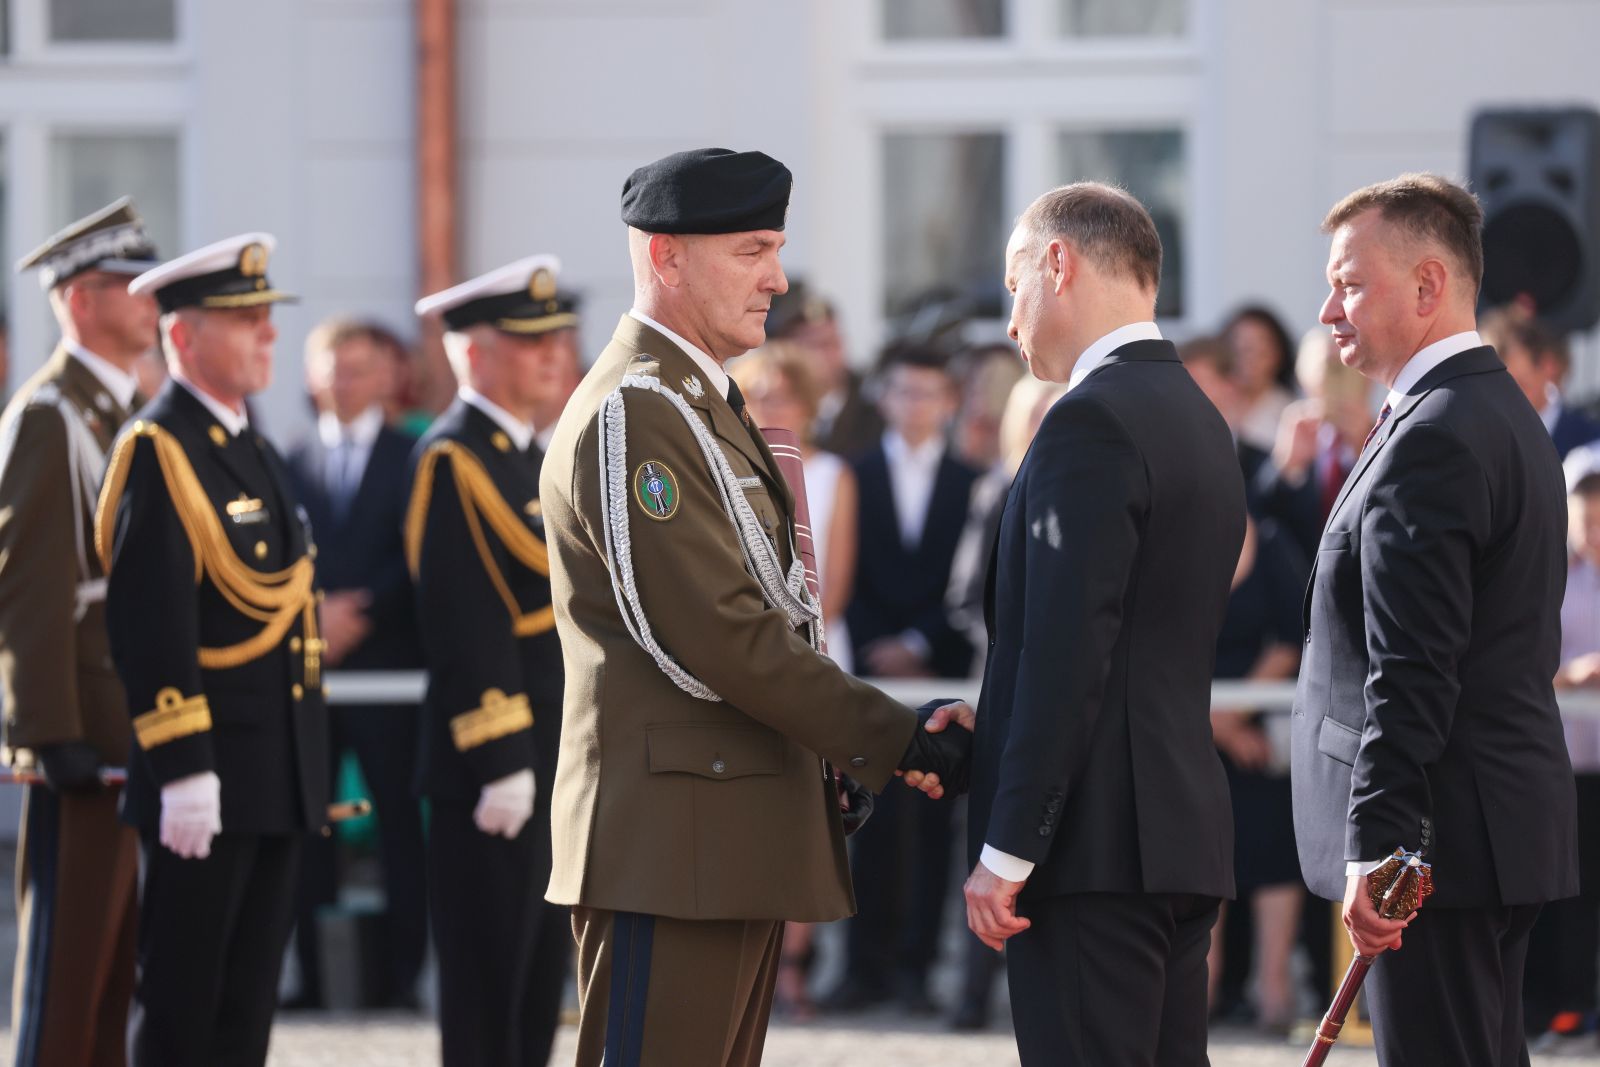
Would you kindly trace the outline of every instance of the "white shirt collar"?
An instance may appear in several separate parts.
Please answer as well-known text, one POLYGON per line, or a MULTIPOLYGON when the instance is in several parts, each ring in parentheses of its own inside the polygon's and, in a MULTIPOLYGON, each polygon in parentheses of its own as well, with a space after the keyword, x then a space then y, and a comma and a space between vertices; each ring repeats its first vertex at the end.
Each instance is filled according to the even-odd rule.
POLYGON ((322 412, 318 417, 317 426, 319 438, 324 447, 330 450, 335 448, 347 438, 359 449, 367 450, 372 447, 384 423, 384 412, 381 405, 374 404, 362 412, 347 425, 341 422, 333 411, 322 412))
POLYGON ((937 467, 945 450, 945 442, 942 436, 935 435, 921 445, 912 447, 897 431, 889 430, 884 433, 883 444, 886 454, 892 463, 925 470, 937 467))
POLYGON ((1080 356, 1071 373, 1067 387, 1069 391, 1077 386, 1113 352, 1118 348, 1130 342, 1142 340, 1162 340, 1161 334, 1155 323, 1147 321, 1128 324, 1113 330, 1092 343, 1080 356))
POLYGON ((700 369, 720 396, 726 399, 728 392, 729 376, 720 364, 709 355, 667 327, 654 320, 643 312, 635 308, 628 312, 629 316, 661 333, 678 346, 700 369))
POLYGON ((63 345, 68 352, 88 369, 124 410, 130 409, 138 384, 135 375, 122 370, 74 340, 63 338, 63 345))
POLYGON ((510 413, 484 396, 469 385, 464 384, 459 387, 458 394, 462 400, 475 407, 489 417, 511 440, 518 451, 526 451, 529 445, 534 440, 535 431, 533 426, 518 419, 510 413))
POLYGON ((241 406, 241 411, 235 412, 187 380, 181 371, 174 370, 171 375, 172 379, 198 399, 231 437, 236 437, 249 426, 248 411, 241 406))
POLYGON ((1405 396, 1412 392, 1424 376, 1448 359, 1460 353, 1484 345, 1480 335, 1475 331, 1464 331, 1439 340, 1418 351, 1401 369, 1385 401, 1393 411, 1405 396))
POLYGON ((1545 389, 1546 403, 1539 413, 1548 431, 1553 434, 1556 426, 1560 419, 1563 411, 1563 400, 1560 388, 1553 383, 1547 383, 1545 389))

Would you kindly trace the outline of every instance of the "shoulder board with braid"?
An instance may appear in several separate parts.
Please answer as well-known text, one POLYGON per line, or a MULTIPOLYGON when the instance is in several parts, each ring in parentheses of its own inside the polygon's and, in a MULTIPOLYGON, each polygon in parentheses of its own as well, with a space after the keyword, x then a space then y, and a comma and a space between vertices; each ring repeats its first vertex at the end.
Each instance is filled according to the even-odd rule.
POLYGON ((539 575, 549 576, 548 550, 544 542, 536 536, 506 502, 479 459, 467 448, 455 441, 439 440, 430 445, 421 456, 407 509, 404 534, 406 558, 413 581, 419 576, 423 544, 438 460, 446 457, 465 521, 481 563, 512 618, 514 632, 519 636, 529 636, 549 631, 554 625, 553 609, 549 607, 524 615, 490 548, 483 529, 485 521, 516 562, 539 575))

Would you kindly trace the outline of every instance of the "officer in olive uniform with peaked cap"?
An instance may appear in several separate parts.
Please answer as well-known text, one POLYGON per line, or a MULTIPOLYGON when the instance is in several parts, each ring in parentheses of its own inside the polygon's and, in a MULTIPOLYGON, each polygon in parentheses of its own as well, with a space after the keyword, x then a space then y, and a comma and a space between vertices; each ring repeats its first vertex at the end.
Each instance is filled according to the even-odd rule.
POLYGON ((255 232, 218 242, 136 277, 129 290, 155 296, 171 379, 119 441, 102 488, 95 538, 109 575, 107 609, 113 659, 127 691, 134 738, 123 817, 139 830, 142 850, 137 980, 128 1041, 134 1067, 254 1067, 265 1061, 282 957, 291 927, 301 839, 325 823, 327 742, 311 544, 281 457, 250 425, 244 400, 269 382, 274 337, 270 306, 289 297, 273 288, 265 274, 274 238, 255 232))
POLYGON ((13 990, 13 1062, 19 1067, 118 1067, 125 1062, 126 1017, 134 979, 137 837, 118 817, 119 790, 101 785, 100 772, 126 762, 131 733, 122 687, 112 667, 106 633, 104 575, 93 544, 94 508, 106 459, 118 429, 140 403, 132 365, 156 343, 157 308, 149 296, 129 295, 129 281, 157 263, 155 251, 129 198, 123 198, 55 234, 17 265, 37 272, 62 332, 61 342, 42 370, 17 392, 0 422, 0 683, 4 688, 6 758, 18 771, 42 774, 44 782, 27 788, 18 853, 18 948, 13 990))
POLYGON ((761 153, 712 149, 679 153, 635 171, 622 191, 635 279, 635 303, 562 415, 541 478, 557 624, 567 662, 565 715, 553 802, 554 868, 547 899, 574 906, 580 977, 579 1065, 742 1065, 760 1062, 784 921, 830 921, 854 911, 835 766, 876 790, 897 770, 955 765, 967 749, 965 731, 923 732, 908 708, 848 675, 820 653, 820 607, 807 591, 794 548, 793 496, 722 364, 763 342, 766 308, 787 286, 778 257, 792 181, 787 167, 761 153))
POLYGON ((533 423, 561 390, 566 331, 577 326, 574 298, 558 289, 559 261, 534 255, 417 302, 417 314, 442 316, 446 351, 460 384, 458 397, 418 444, 405 539, 429 676, 419 772, 421 789, 431 802, 428 859, 431 919, 438 956, 443 1062, 451 1067, 544 1067, 553 1042, 571 947, 567 911, 540 899, 550 871, 550 797, 562 712, 562 663, 551 604, 538 476, 551 427, 533 423))

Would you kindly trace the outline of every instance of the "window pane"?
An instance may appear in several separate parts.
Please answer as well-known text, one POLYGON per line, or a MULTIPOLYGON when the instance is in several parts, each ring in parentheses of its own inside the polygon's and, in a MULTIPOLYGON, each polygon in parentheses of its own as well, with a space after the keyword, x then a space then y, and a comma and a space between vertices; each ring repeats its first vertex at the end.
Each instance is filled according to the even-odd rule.
POLYGON ((992 38, 1004 35, 1003 0, 883 0, 884 38, 891 40, 937 39, 944 38, 992 38))
POLYGON ((49 0, 49 35, 52 40, 63 42, 152 42, 170 41, 175 38, 175 0, 49 0))
POLYGON ((1063 33, 1067 36, 1082 37, 1130 36, 1175 37, 1185 34, 1188 0, 1061 0, 1063 33))
POLYGON ((1162 274, 1158 297, 1158 314, 1162 317, 1178 317, 1184 313, 1184 241, 1186 226, 1186 168, 1183 132, 1176 130, 1133 131, 1063 132, 1060 136, 1060 172, 1063 183, 1084 180, 1108 181, 1124 187, 1149 208, 1164 248, 1162 274))
POLYGON ((180 253, 178 167, 178 140, 174 134, 149 133, 108 135, 86 134, 58 135, 51 143, 51 218, 39 238, 110 203, 124 195, 130 195, 161 255, 168 258, 180 253))
POLYGON ((984 318, 1001 315, 1004 247, 1009 233, 1003 211, 1004 139, 997 133, 972 134, 891 134, 884 136, 884 189, 885 311, 891 318, 911 315, 949 301, 966 301, 970 312, 984 318))

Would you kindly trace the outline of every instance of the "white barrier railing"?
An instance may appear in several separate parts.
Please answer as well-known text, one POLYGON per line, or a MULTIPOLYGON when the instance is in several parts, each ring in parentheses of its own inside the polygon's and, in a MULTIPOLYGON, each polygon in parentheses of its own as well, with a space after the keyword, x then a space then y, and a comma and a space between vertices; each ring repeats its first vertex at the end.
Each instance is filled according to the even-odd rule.
MULTIPOLYGON (((421 701, 427 680, 424 671, 369 672, 335 671, 325 673, 330 703, 347 705, 413 703, 421 701)), ((1291 710, 1295 689, 1293 682, 1261 682, 1217 681, 1212 686, 1212 707, 1284 713, 1291 710)), ((949 697, 974 702, 978 696, 978 681, 966 679, 866 679, 871 683, 913 708, 933 699, 949 697)), ((1600 691, 1558 691, 1558 699, 1563 715, 1600 719, 1600 691)))

